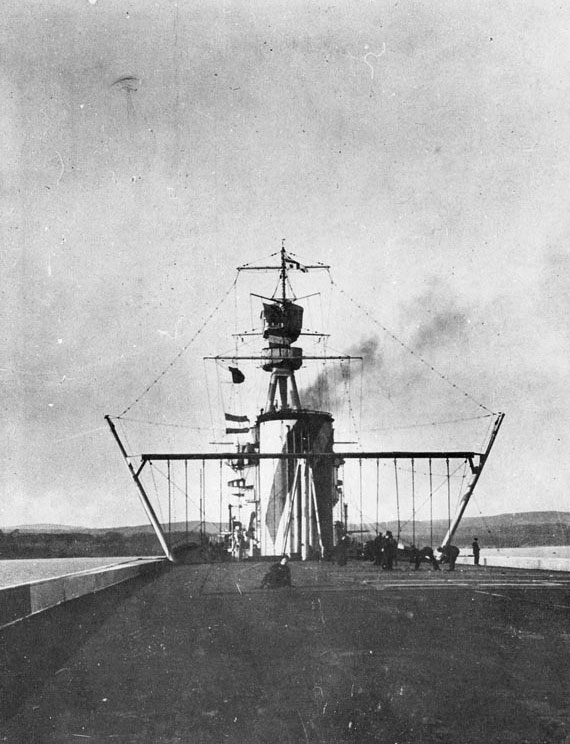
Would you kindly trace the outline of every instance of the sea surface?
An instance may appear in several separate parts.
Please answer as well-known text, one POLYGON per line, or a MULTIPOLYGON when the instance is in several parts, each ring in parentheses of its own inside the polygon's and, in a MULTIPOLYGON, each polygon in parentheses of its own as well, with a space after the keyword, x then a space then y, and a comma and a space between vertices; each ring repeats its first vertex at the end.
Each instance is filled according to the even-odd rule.
POLYGON ((30 559, 0 560, 0 588, 28 583, 39 580, 57 577, 96 568, 137 560, 139 557, 100 557, 98 558, 66 558, 30 559))
MULTIPOLYGON (((570 545, 558 546, 535 546, 515 548, 487 548, 483 545, 481 549, 481 557, 489 556, 526 557, 559 558, 570 559, 570 545)), ((471 547, 463 547, 459 546, 461 551, 460 555, 470 554, 472 551, 471 547)))

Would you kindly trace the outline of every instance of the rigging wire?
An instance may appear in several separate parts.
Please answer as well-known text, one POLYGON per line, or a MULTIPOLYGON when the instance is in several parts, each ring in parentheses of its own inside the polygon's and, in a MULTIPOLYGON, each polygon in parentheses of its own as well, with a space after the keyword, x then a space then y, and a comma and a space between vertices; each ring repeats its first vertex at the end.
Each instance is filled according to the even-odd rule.
POLYGON ((481 447, 481 451, 485 449, 485 443, 489 441, 490 439, 492 428, 494 424, 498 417, 498 414, 495 414, 492 421, 490 421, 486 429, 486 431, 482 439, 480 447, 481 447))
POLYGON ((210 429, 212 440, 213 442, 215 439, 215 425, 214 416, 211 398, 210 387, 208 383, 208 378, 206 364, 206 360, 203 358, 204 378, 206 381, 206 391, 208 406, 210 417, 210 429))
POLYGON ((379 458, 376 458, 376 523, 375 528, 376 530, 376 534, 378 534, 379 519, 379 458))
POLYGON ((155 471, 154 466, 152 462, 150 462, 150 470, 152 478, 154 488, 155 492, 155 496, 158 508, 160 519, 161 524, 164 524, 164 516, 162 511, 162 507, 159 496, 157 482, 156 484, 155 471))
POLYGON ((472 495, 471 499, 476 505, 480 516, 485 526, 486 531, 490 538, 491 542, 496 548, 497 550, 501 550, 500 541, 495 535, 491 529, 485 517, 482 512, 478 503, 474 495, 472 495))
POLYGON ((363 511, 362 507, 363 493, 362 470, 362 460, 360 457, 359 462, 359 498, 360 520, 360 538, 362 542, 363 536, 363 511))
POLYGON ((170 458, 167 462, 168 493, 168 527, 169 545, 170 548, 171 544, 171 537, 172 515, 172 507, 171 502, 172 498, 171 489, 171 463, 170 458))
POLYGON ((120 426, 122 435, 125 442, 127 452, 131 450, 131 445, 128 438, 126 428, 122 422, 121 421, 120 426))
POLYGON ((399 492, 398 475, 397 460, 398 459, 394 458, 395 483, 396 489, 396 500, 397 512, 398 534, 398 544, 400 539, 401 526, 400 517, 400 505, 399 492))
MULTIPOLYGON (((151 467, 151 471, 158 473, 163 479, 167 480, 168 476, 163 470, 158 467, 151 461, 148 461, 151 467)), ((171 484, 173 489, 181 493, 184 493, 182 487, 177 484, 175 480, 172 480, 171 484)), ((189 494, 188 498, 189 502, 195 507, 200 505, 196 502, 189 494)), ((161 518, 164 523, 164 520, 161 513, 161 518)), ((159 509, 161 509, 159 500, 159 509)))
POLYGON ((457 503, 458 505, 464 492, 465 481, 468 464, 468 460, 466 458, 464 462, 463 472, 461 477, 461 481, 458 490, 457 503))
POLYGON ((219 487, 220 491, 219 496, 219 528, 221 534, 223 531, 222 519, 223 505, 223 463, 221 459, 219 462, 219 487))
POLYGON ((206 482, 206 473, 205 462, 206 461, 202 460, 201 475, 201 486, 200 505, 201 503, 200 512, 201 512, 200 519, 200 543, 202 546, 204 542, 205 524, 205 504, 206 482))
POLYGON ((187 544, 189 536, 188 521, 188 460, 184 460, 185 472, 185 486, 184 490, 185 502, 185 538, 187 544))
POLYGON ((393 431, 432 426, 437 426, 446 424, 463 423, 463 422, 479 420, 486 418, 492 418, 496 415, 492 413, 488 413, 477 416, 467 417, 429 422, 419 422, 400 426, 378 427, 367 428, 366 431, 393 431))
MULTIPOLYGON (((184 424, 172 423, 140 419, 135 418, 118 416, 119 417, 110 417, 116 421, 125 421, 146 424, 151 426, 164 427, 177 428, 195 431, 209 431, 210 427, 197 427, 184 424)), ((123 433, 124 429, 122 429, 123 433)))
POLYGON ((490 414, 494 414, 494 412, 467 392, 461 388, 449 378, 434 367, 412 348, 402 341, 392 332, 381 323, 375 317, 333 280, 330 271, 328 271, 330 283, 353 304, 368 318, 404 349, 445 382, 465 397, 490 414))
POLYGON ((412 542, 415 547, 416 542, 415 538, 416 522, 415 492, 415 478, 414 457, 411 460, 411 465, 412 469, 411 473, 412 477, 411 479, 412 487, 412 542))
POLYGON ((133 402, 123 410, 119 417, 122 416, 134 407, 167 373, 183 355, 195 340, 200 335, 230 294, 237 281, 237 274, 231 285, 211 312, 206 318, 202 324, 195 333, 170 362, 153 380, 133 402))
POLYGON ((447 482, 447 494, 448 516, 448 531, 451 524, 451 505, 450 501, 451 497, 450 490, 450 479, 449 462, 449 458, 446 458, 447 482))
POLYGON ((349 418, 354 428, 354 436, 359 445, 361 441, 361 434, 357 419, 354 412, 354 408, 352 402, 351 388, 350 383, 352 375, 350 369, 351 359, 347 360, 348 366, 348 370, 343 369, 341 361, 341 367, 347 400, 349 418))
POLYGON ((433 483, 432 464, 432 460, 433 459, 429 458, 429 490, 430 512, 430 546, 433 546, 433 483))
MULTIPOLYGON (((434 488, 431 486, 430 493, 420 504, 417 511, 421 511, 426 504, 444 485, 448 484, 448 489, 452 479, 457 474, 462 467, 465 467, 465 461, 463 461, 452 471, 448 475, 444 475, 443 479, 439 485, 434 488)), ((401 524, 401 529, 404 529, 412 520, 408 519, 401 524)), ((398 470, 405 472, 402 468, 398 468, 398 470)), ((422 475, 426 475, 426 473, 421 473, 422 475)), ((448 503, 450 499, 448 494, 448 503)), ((450 514, 450 507, 448 507, 449 512, 450 514)), ((433 541, 433 533, 431 536, 433 541)))

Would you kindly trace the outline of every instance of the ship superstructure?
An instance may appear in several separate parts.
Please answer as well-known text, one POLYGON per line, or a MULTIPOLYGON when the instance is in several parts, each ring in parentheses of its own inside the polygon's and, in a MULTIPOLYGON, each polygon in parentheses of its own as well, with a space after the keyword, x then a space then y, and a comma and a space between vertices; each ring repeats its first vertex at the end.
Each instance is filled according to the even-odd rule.
POLYGON ((345 362, 362 357, 304 354, 299 340, 304 335, 327 335, 304 331, 304 297, 296 297, 290 281, 290 272, 307 272, 330 268, 322 264, 301 264, 282 244, 277 261, 268 265, 246 265, 238 267, 238 271, 275 271, 278 275, 277 287, 271 296, 253 295, 260 304, 262 326, 260 332, 233 334, 238 336, 257 335, 262 339, 261 349, 248 355, 238 353, 205 357, 229 368, 234 383, 241 384, 245 378, 238 366, 251 361, 269 375, 264 406, 253 419, 246 415, 226 414, 226 433, 239 433, 234 451, 157 452, 129 455, 119 435, 113 419, 106 417, 138 490, 143 506, 168 559, 174 560, 170 530, 172 500, 176 489, 185 491, 186 509, 189 485, 188 468, 192 463, 201 467, 193 485, 199 482, 200 525, 204 522, 206 510, 212 513, 214 495, 205 488, 208 461, 217 461, 220 468, 220 531, 222 527, 222 469, 226 464, 234 471, 227 485, 238 500, 239 516, 235 518, 229 501, 228 531, 233 533, 234 557, 266 557, 286 554, 303 560, 329 558, 348 527, 344 486, 338 470, 350 461, 357 464, 360 496, 361 545, 366 531, 362 524, 363 464, 370 463, 376 470, 376 521, 372 529, 378 534, 380 494, 378 487, 379 464, 393 462, 395 504, 398 516, 396 538, 400 541, 401 476, 411 474, 408 524, 412 526, 409 543, 416 543, 415 524, 418 505, 417 466, 423 461, 430 507, 435 493, 445 486, 447 492, 448 518, 446 534, 437 542, 442 546, 450 543, 464 513, 498 433, 503 417, 482 406, 492 422, 482 450, 421 449, 392 451, 378 450, 344 450, 335 445, 334 417, 331 412, 304 406, 295 374, 310 360, 345 362), (143 474, 165 463, 168 488, 168 530, 161 524, 143 481, 143 474), (463 466, 462 486, 453 519, 451 509, 451 477, 463 466), (446 466, 439 487, 432 482, 432 461, 446 466), (184 490, 175 484, 174 470, 177 462, 183 464, 184 490), (244 502, 250 505, 248 518, 242 521, 241 508, 244 502))
MULTIPOLYGON (((334 451, 333 416, 329 412, 310 410, 303 407, 298 390, 295 373, 303 364, 303 349, 295 345, 303 329, 303 307, 287 296, 287 274, 290 269, 298 269, 301 265, 290 257, 282 246, 280 257, 280 294, 262 302, 263 338, 266 344, 261 353, 262 368, 270 374, 265 408, 257 418, 254 430, 255 449, 261 454, 280 453, 288 457, 280 459, 259 459, 258 464, 258 538, 260 555, 265 556, 286 553, 306 559, 313 556, 327 554, 333 548, 333 508, 338 499, 338 462, 331 456, 334 451)), ((309 271, 308 267, 302 266, 300 270, 309 271)))

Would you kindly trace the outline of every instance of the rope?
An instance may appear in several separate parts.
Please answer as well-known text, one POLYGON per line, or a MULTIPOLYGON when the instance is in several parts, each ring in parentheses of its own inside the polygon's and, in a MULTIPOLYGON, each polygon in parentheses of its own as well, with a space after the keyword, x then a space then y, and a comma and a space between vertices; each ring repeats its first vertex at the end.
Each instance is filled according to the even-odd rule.
POLYGON ((497 550, 501 550, 500 541, 496 537, 490 528, 486 519, 482 512, 476 499, 472 493, 471 500, 476 504, 479 514, 483 521, 487 533, 490 537, 491 543, 495 546, 497 550))
MULTIPOLYGON (((268 255, 267 257, 264 257, 256 259, 255 260, 248 263, 243 264, 240 268, 241 269, 250 268, 255 261, 258 261, 265 260, 265 258, 272 258, 276 256, 280 256, 280 251, 278 251, 268 255)), ((255 267, 253 266, 253 268, 257 268, 255 267)))
POLYGON ((163 526, 164 522, 164 517, 158 491, 155 475, 153 462, 150 462, 150 469, 154 488, 155 492, 155 496, 157 504, 160 517, 160 522, 163 526))
POLYGON ((223 525, 222 521, 223 517, 222 515, 223 511, 223 463, 220 459, 219 466, 219 486, 220 490, 219 499, 219 529, 221 534, 223 531, 223 525))
MULTIPOLYGON (((149 463, 151 467, 151 472, 153 472, 153 478, 154 476, 154 470, 165 479, 168 478, 167 474, 158 467, 151 461, 149 463)), ((184 493, 183 489, 172 479, 171 484, 173 489, 179 491, 180 493, 184 493)), ((191 504, 195 506, 199 506, 197 502, 188 495, 188 499, 191 504)), ((161 513, 161 521, 164 522, 164 519, 162 513, 162 511, 159 500, 158 502, 159 509, 161 513)))
MULTIPOLYGON (((360 445, 361 439, 360 428, 357 421, 352 403, 352 399, 350 383, 352 377, 350 369, 350 360, 348 360, 348 370, 346 370, 342 361, 340 366, 341 376, 344 383, 344 390, 347 402, 349 419, 354 427, 354 437, 360 445)), ((362 406, 362 389, 361 392, 361 401, 360 405, 362 406)), ((361 378, 361 388, 362 386, 362 376, 361 378)))
POLYGON ((459 485, 459 491, 457 499, 457 503, 458 505, 460 501, 464 490, 465 481, 468 464, 467 458, 466 460, 465 458, 463 472, 461 478, 461 482, 459 485))
POLYGON ((185 536, 186 544, 188 541, 189 534, 188 523, 188 461, 186 460, 184 461, 185 469, 185 487, 184 491, 185 499, 185 536))
POLYGON ((203 485, 204 478, 203 465, 204 461, 202 461, 202 466, 200 470, 200 478, 199 482, 200 486, 199 499, 199 516, 200 544, 204 543, 203 542, 203 532, 202 528, 203 520, 203 497, 204 483, 203 485))
POLYGON ((172 517, 172 511, 171 474, 171 461, 167 460, 168 487, 168 527, 169 543, 169 547, 171 544, 171 539, 172 517))
POLYGON ((395 481, 396 491, 397 518, 398 526, 398 543, 400 539, 401 526, 400 521, 400 511, 399 492, 398 475, 397 460, 398 459, 394 458, 395 481))
MULTIPOLYGON (((210 417, 210 429, 212 441, 216 440, 215 439, 215 423, 213 410, 210 391, 210 387, 208 383, 208 378, 206 366, 206 360, 203 360, 204 373, 204 377, 206 382, 206 390, 207 396, 208 406, 210 417)), ((218 376, 218 389, 220 389, 219 380, 219 373, 218 376)), ((215 369, 217 370, 217 365, 215 365, 215 369)))
MULTIPOLYGON (((435 493, 437 493, 446 483, 450 483, 452 478, 455 477, 456 473, 463 467, 465 467, 465 461, 462 461, 454 470, 450 472, 449 476, 444 478, 439 485, 435 487, 432 491, 420 504, 418 510, 422 510, 425 505, 435 493)), ((401 528, 405 528, 410 522, 412 520, 408 519, 402 523, 401 528)), ((424 475, 427 473, 422 473, 420 474, 424 475)), ((404 469, 398 468, 400 470, 404 469)))
POLYGON ((415 479, 414 460, 413 457, 411 461, 412 469, 412 542, 415 547, 416 542, 415 537, 416 519, 415 500, 415 479))
POLYGON ((376 458, 376 532, 378 535, 379 519, 379 460, 380 459, 376 458))
POLYGON ((171 361, 156 377, 144 390, 118 417, 122 416, 138 403, 152 388, 156 384, 161 380, 174 365, 183 355, 191 345, 202 332, 227 298, 237 282, 237 275, 230 287, 223 296, 222 298, 188 342, 182 348, 171 361))
POLYGON ((210 431, 209 427, 197 427, 181 424, 162 422, 126 417, 118 416, 116 417, 111 417, 112 420, 121 421, 133 422, 146 424, 152 426, 158 426, 184 429, 194 431, 210 431))
POLYGON ((360 528, 361 542, 363 539, 363 518, 362 501, 363 497, 362 478, 362 459, 359 459, 359 498, 360 520, 360 528))
MULTIPOLYGON (((421 422, 394 427, 375 427, 367 429, 367 431, 393 431, 442 425, 447 424, 461 423, 469 421, 480 420, 486 418, 493 418, 496 414, 490 413, 477 416, 460 418, 449 420, 445 420, 429 422, 421 422)), ((490 424, 491 427, 492 422, 490 424)))
POLYGON ((429 462, 429 485, 430 517, 430 546, 433 546, 433 488, 432 465, 432 460, 430 457, 429 462))
POLYGON ((449 462, 449 458, 446 459, 447 477, 447 491, 448 513, 448 531, 451 523, 451 504, 450 497, 451 499, 450 488, 450 481, 449 462))
POLYGON ((436 375, 462 395, 490 414, 494 414, 494 412, 457 385, 446 376, 434 367, 415 351, 400 339, 373 316, 359 303, 355 300, 334 281, 329 270, 329 275, 330 283, 353 304, 368 318, 379 327, 398 344, 436 375))
POLYGON ((480 447, 481 447, 482 452, 485 448, 486 442, 490 441, 491 431, 496 419, 497 419, 499 414, 495 414, 494 420, 490 421, 486 429, 486 431, 482 439, 480 447))

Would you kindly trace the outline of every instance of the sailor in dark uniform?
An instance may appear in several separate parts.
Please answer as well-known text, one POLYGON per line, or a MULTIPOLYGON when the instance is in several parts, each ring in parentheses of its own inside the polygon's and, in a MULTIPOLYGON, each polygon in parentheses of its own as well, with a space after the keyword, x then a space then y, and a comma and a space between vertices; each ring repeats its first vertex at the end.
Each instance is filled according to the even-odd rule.
POLYGON ((474 537, 472 545, 473 555, 474 559, 474 563, 475 565, 479 565, 480 546, 477 537, 474 537))
POLYGON ((393 570, 394 561, 397 557, 397 542, 393 536, 391 531, 386 531, 386 537, 384 543, 384 563, 383 565, 386 570, 393 570))
POLYGON ((374 565, 381 566, 383 561, 384 545, 384 539, 382 533, 379 531, 377 535, 372 542, 372 551, 374 559, 374 565))
POLYGON ((456 560, 460 552, 460 551, 457 547, 450 544, 445 545, 447 546, 441 547, 437 549, 441 554, 441 558, 442 562, 449 562, 449 571, 455 571, 455 566, 456 560))
POLYGON ((421 562, 425 559, 429 560, 432 566, 433 570, 439 570, 439 567, 435 558, 433 550, 429 545, 420 549, 413 545, 412 544, 411 551, 410 563, 414 562, 414 570, 420 570, 421 562))
POLYGON ((291 586, 291 573, 288 563, 289 559, 287 555, 283 555, 281 561, 272 565, 269 570, 264 576, 261 584, 261 588, 277 588, 291 586))
POLYGON ((427 547, 422 548, 420 552, 423 556, 429 560, 431 564, 434 571, 439 571, 439 566, 435 557, 433 549, 429 546, 425 546, 427 547))

